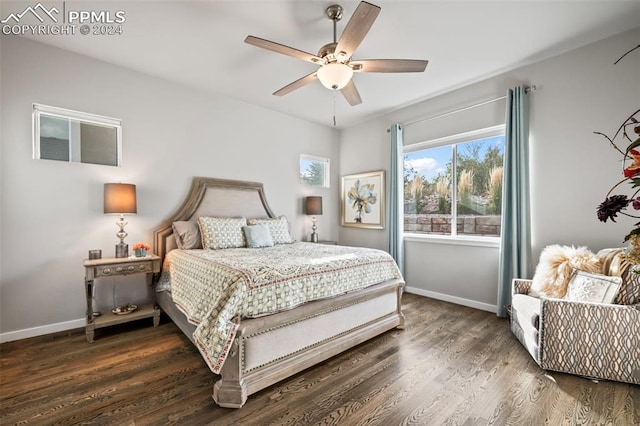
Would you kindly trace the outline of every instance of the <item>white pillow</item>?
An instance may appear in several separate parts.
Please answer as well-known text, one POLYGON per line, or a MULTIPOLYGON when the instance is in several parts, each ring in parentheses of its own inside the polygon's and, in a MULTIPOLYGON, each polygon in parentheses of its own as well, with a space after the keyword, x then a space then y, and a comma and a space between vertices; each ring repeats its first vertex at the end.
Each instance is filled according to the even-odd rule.
POLYGON ((296 241, 291 237, 289 230, 289 224, 285 216, 280 216, 276 218, 252 219, 247 219, 247 225, 265 224, 269 226, 271 234, 274 244, 289 244, 296 241))
POLYGON ((623 279, 619 277, 615 277, 592 273, 579 270, 575 270, 570 279, 566 295, 563 299, 571 301, 601 303, 609 304, 613 302, 623 279))
POLYGON ((243 229, 246 239, 247 243, 247 247, 252 248, 273 247, 274 243, 271 235, 269 226, 266 224, 259 224, 255 225, 244 226, 243 229))
POLYGON ((602 273, 602 264, 599 258, 585 247, 579 247, 559 245, 549 245, 543 249, 533 278, 531 288, 529 294, 536 297, 557 298, 563 298, 566 293, 568 284, 572 274, 575 269, 596 273, 602 273))

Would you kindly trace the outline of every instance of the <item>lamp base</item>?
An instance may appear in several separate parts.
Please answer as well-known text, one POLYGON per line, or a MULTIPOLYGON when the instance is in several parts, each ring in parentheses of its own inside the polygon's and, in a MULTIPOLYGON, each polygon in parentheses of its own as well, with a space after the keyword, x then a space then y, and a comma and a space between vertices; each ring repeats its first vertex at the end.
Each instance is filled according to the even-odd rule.
POLYGON ((115 257, 118 258, 124 258, 129 257, 129 251, 128 244, 124 243, 120 243, 115 245, 115 257))
POLYGON ((314 243, 317 243, 318 241, 318 236, 316 232, 317 228, 317 220, 315 216, 313 216, 312 219, 312 232, 310 241, 314 243))

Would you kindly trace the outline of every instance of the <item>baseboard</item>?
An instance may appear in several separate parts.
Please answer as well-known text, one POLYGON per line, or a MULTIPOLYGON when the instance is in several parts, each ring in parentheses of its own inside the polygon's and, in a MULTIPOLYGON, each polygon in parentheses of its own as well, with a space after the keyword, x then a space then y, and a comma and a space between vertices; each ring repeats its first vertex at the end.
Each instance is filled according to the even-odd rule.
POLYGON ((25 329, 7 332, 0 334, 0 343, 2 343, 19 340, 44 335, 62 331, 65 331, 85 327, 86 322, 84 318, 63 322, 25 329))
POLYGON ((489 312, 497 313, 497 305, 493 305, 485 303, 446 294, 431 291, 413 287, 405 287, 405 292, 436 299, 470 307, 489 312))
MULTIPOLYGON (((0 334, 0 343, 2 343, 29 338, 72 329, 81 328, 85 327, 85 318, 74 320, 14 331, 3 333, 0 334)), ((413 287, 405 287, 406 292, 449 302, 482 310, 495 313, 497 312, 497 306, 454 296, 413 287)))

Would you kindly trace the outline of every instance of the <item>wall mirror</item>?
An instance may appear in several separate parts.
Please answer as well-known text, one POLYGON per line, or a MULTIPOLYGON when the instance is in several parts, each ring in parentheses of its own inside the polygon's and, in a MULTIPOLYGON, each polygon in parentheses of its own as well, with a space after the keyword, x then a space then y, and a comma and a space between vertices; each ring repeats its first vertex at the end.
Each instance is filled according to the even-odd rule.
POLYGON ((117 166, 121 165, 122 142, 121 133, 121 120, 108 117, 38 104, 33 104, 33 158, 62 161, 117 166))
POLYGON ((325 158, 302 154, 300 157, 300 178, 302 182, 308 185, 320 187, 329 188, 330 184, 329 159, 325 158))

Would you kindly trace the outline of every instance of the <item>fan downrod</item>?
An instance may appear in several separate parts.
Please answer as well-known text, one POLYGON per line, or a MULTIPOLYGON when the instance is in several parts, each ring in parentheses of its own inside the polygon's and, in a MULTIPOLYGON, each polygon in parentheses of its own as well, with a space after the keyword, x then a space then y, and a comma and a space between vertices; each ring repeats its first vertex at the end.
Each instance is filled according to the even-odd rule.
POLYGON ((343 7, 337 4, 327 6, 326 10, 326 14, 333 23, 333 42, 325 45, 321 47, 319 51, 318 56, 322 58, 326 58, 330 55, 332 56, 327 59, 331 60, 331 59, 335 60, 334 54, 337 43, 337 22, 340 21, 343 15, 343 7))

